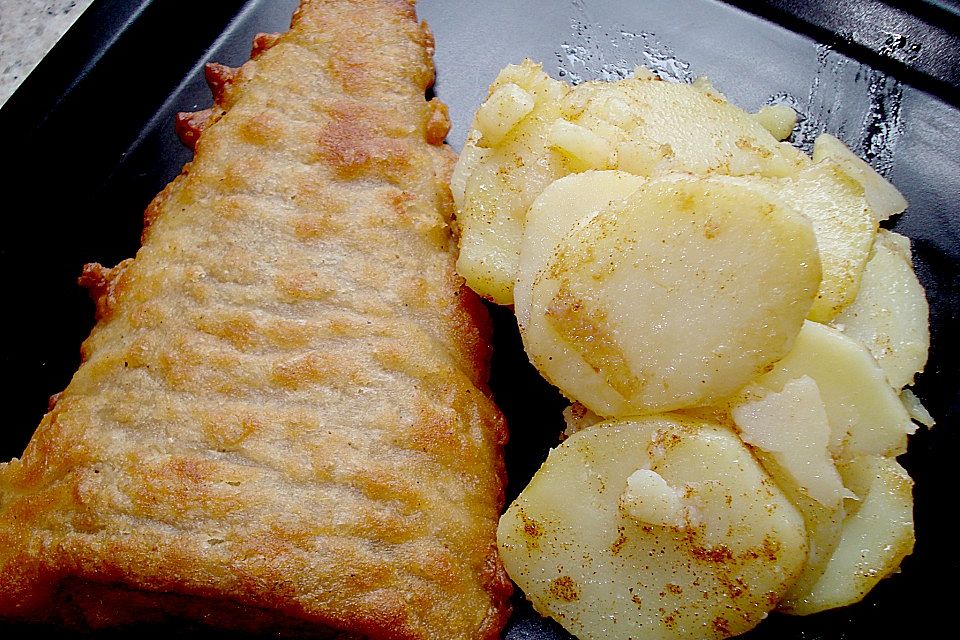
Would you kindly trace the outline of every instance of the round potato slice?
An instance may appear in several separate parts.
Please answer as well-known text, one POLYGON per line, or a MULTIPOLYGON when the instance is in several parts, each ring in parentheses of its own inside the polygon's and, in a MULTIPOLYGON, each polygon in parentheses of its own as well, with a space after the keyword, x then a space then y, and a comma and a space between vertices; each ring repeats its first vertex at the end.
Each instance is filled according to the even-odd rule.
POLYGON ((852 503, 851 512, 843 521, 840 539, 816 582, 805 591, 793 591, 780 607, 790 613, 805 615, 854 603, 862 599, 879 581, 895 572, 905 557, 912 552, 915 541, 913 515, 912 481, 907 473, 894 459, 877 456, 863 456, 839 467, 846 484, 854 490, 860 500, 852 503))
POLYGON ((710 403, 730 395, 788 352, 819 287, 820 275, 816 240, 808 220, 744 179, 718 176, 698 177, 683 174, 653 178, 615 206, 609 207, 565 237, 533 283, 529 320, 523 337, 527 353, 542 374, 569 397, 604 417, 644 414, 710 403))
POLYGON ((540 613, 553 617, 581 640, 643 638, 650 640, 724 638, 744 632, 758 623, 776 603, 802 568, 806 552, 803 520, 731 430, 717 424, 666 415, 603 423, 573 435, 551 453, 537 474, 500 520, 497 539, 506 569, 540 613))
POLYGON ((642 78, 632 78, 615 82, 589 82, 576 86, 565 99, 564 116, 573 122, 602 133, 621 142, 616 163, 612 167, 648 176, 673 171, 685 171, 699 174, 754 175, 777 177, 792 175, 811 162, 804 154, 789 144, 782 144, 755 118, 739 107, 730 103, 707 83, 693 85, 642 78), (658 151, 652 157, 643 148, 658 151))
POLYGON ((530 314, 530 301, 534 279, 554 254, 562 239, 577 227, 587 222, 601 211, 636 191, 646 180, 622 171, 589 171, 584 173, 569 175, 554 182, 541 193, 528 210, 520 253, 517 282, 514 288, 514 302, 516 315, 521 331, 525 330, 530 314))
POLYGON ((787 202, 810 220, 814 228, 820 253, 822 276, 821 286, 809 315, 810 319, 819 322, 829 322, 857 297, 863 271, 868 259, 878 227, 863 195, 862 187, 841 170, 833 161, 826 160, 803 170, 790 178, 768 182, 773 194, 787 202))
POLYGON ((896 392, 889 384, 884 373, 864 346, 837 330, 808 320, 798 334, 792 350, 756 381, 756 386, 777 391, 781 391, 789 381, 808 376, 815 381, 820 393, 831 431, 830 451, 836 460, 846 460, 865 455, 880 455, 895 456, 904 453, 907 447, 907 436, 917 430, 896 392))
POLYGON ((929 347, 929 309, 924 290, 912 268, 909 240, 903 236, 886 230, 881 230, 873 247, 873 254, 865 268, 857 298, 832 322, 836 327, 868 348, 894 388, 899 389, 913 382, 914 375, 922 370, 927 360, 929 347))
POLYGON ((479 122, 475 122, 476 133, 466 143, 459 168, 455 170, 453 183, 454 193, 458 198, 458 221, 461 237, 457 269, 472 289, 482 296, 499 304, 512 304, 519 250, 527 209, 539 193, 554 180, 571 172, 568 158, 552 148, 547 136, 548 128, 559 116, 561 99, 570 90, 569 86, 547 76, 539 66, 527 60, 520 65, 510 65, 501 71, 490 89, 492 98, 503 87, 511 86, 523 91, 534 103, 521 119, 508 118, 510 126, 497 137, 495 145, 480 133, 479 122))

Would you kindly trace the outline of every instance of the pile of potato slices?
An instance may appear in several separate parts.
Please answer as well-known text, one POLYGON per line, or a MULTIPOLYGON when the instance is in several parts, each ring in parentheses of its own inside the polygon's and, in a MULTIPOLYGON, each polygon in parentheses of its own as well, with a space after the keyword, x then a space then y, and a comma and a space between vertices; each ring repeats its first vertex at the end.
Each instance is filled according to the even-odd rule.
POLYGON ((911 480, 897 461, 916 422, 933 423, 908 387, 926 362, 929 341, 927 301, 912 268, 909 240, 878 226, 908 205, 898 191, 835 138, 823 133, 815 142, 812 158, 786 142, 797 120, 790 107, 772 105, 752 115, 730 103, 705 80, 684 84, 661 81, 645 69, 617 83, 589 82, 572 87, 547 76, 537 64, 528 61, 502 70, 478 112, 452 179, 461 245, 458 269, 473 289, 496 304, 513 305, 527 354, 538 370, 570 400, 565 438, 501 519, 497 538, 507 571, 538 610, 581 638, 726 638, 751 629, 773 609, 803 615, 856 602, 898 566, 914 545, 911 480))

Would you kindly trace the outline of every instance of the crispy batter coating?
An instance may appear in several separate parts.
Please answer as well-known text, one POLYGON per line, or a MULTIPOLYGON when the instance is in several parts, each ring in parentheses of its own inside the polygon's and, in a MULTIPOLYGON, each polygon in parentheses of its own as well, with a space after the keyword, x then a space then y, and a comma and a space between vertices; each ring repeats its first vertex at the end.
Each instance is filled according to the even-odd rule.
POLYGON ((442 146, 446 109, 423 98, 432 78, 432 38, 409 2, 381 0, 304 1, 285 36, 259 38, 253 59, 238 70, 208 70, 218 105, 195 120, 196 159, 152 202, 145 215, 144 243, 136 257, 111 269, 89 264, 81 279, 97 301, 98 323, 82 347, 84 362, 43 420, 21 458, 0 466, 0 617, 92 627, 176 618, 251 631, 292 631, 339 637, 416 638, 496 638, 506 620, 510 586, 495 552, 495 528, 503 501, 505 424, 486 389, 490 336, 484 309, 455 273, 447 178, 453 154, 442 146))

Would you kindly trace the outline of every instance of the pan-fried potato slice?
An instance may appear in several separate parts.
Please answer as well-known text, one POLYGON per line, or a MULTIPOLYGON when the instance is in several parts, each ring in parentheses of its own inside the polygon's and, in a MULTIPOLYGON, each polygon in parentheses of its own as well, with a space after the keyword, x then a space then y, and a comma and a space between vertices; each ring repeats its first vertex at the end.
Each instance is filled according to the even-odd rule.
POLYGON ((462 189, 458 217, 461 236, 457 269, 471 288, 481 295, 500 304, 511 304, 520 243, 527 209, 539 193, 554 180, 570 172, 568 157, 553 148, 547 137, 548 127, 560 117, 560 100, 571 89, 543 73, 541 67, 527 60, 520 65, 511 65, 502 70, 490 89, 495 104, 489 109, 481 108, 484 136, 477 121, 464 149, 465 165, 455 170, 454 191, 462 189), (517 89, 534 101, 532 108, 526 112, 528 104, 509 106, 511 93, 518 100, 517 89), (499 114, 505 119, 498 129, 496 120, 499 114), (514 87, 505 93, 496 93, 506 87, 514 87), (526 114, 516 119, 521 112, 526 114))
POLYGON ((898 389, 913 383, 914 375, 922 370, 927 360, 929 347, 929 310, 925 293, 912 268, 909 240, 905 237, 886 230, 881 230, 874 245, 873 254, 865 268, 857 298, 832 322, 836 327, 865 346, 875 358, 894 388, 898 389))
POLYGON ((849 497, 828 449, 831 437, 831 431, 826 412, 816 382, 808 376, 786 382, 781 392, 770 391, 762 397, 748 400, 732 407, 731 414, 744 442, 769 453, 783 471, 808 495, 826 507, 831 509, 840 506, 844 497, 849 497))
POLYGON ((576 86, 565 99, 563 116, 570 121, 600 133, 618 145, 618 162, 612 166, 646 176, 673 171, 689 172, 698 174, 753 175, 780 177, 791 175, 811 162, 804 154, 788 144, 782 144, 752 115, 732 104, 706 83, 695 85, 665 82, 647 77, 638 77, 614 82, 589 82, 576 86), (655 153, 656 162, 636 162, 637 143, 655 153))
POLYGON ((777 486, 802 515, 807 535, 808 552, 806 561, 798 577, 780 602, 793 602, 807 593, 820 578, 840 539, 843 523, 847 513, 844 502, 834 506, 827 506, 812 498, 782 466, 770 454, 758 449, 753 449, 754 455, 774 481, 777 486))
POLYGON ((573 435, 551 453, 537 474, 500 520, 498 542, 507 571, 540 613, 553 617, 581 640, 704 638, 724 638, 744 632, 759 622, 790 586, 803 565, 806 552, 803 520, 731 430, 718 425, 668 415, 602 423, 573 435))
POLYGON ((771 392, 761 395, 755 386, 743 394, 748 401, 731 406, 730 413, 744 441, 753 446, 753 453, 778 486, 803 516, 808 540, 808 555, 800 576, 784 598, 789 600, 796 594, 806 593, 820 577, 840 538, 845 511, 843 498, 853 495, 844 485, 828 450, 830 427, 819 390, 812 378, 804 377, 786 382, 782 393, 771 392))
POLYGON ((896 571, 905 557, 912 551, 914 544, 912 481, 905 470, 894 459, 875 456, 864 456, 839 467, 845 483, 858 495, 859 501, 851 501, 850 513, 844 520, 840 540, 830 557, 821 576, 807 592, 791 594, 779 607, 788 612, 803 615, 851 604, 860 600, 881 580, 896 571))
POLYGON ((591 82, 572 87, 547 77, 539 65, 528 61, 506 67, 491 86, 489 98, 480 108, 452 180, 461 234, 461 253, 457 268, 476 292, 500 304, 513 304, 513 287, 518 265, 518 250, 529 205, 553 180, 574 172, 616 168, 641 176, 680 172, 777 177, 793 175, 811 162, 804 154, 788 144, 778 142, 753 116, 731 104, 705 82, 689 86, 640 77, 615 83, 591 82))
POLYGON ((566 395, 605 417, 649 413, 703 404, 731 395, 788 351, 808 311, 820 281, 816 242, 808 220, 742 179, 719 176, 699 178, 687 175, 671 175, 650 180, 625 199, 567 235, 534 283, 524 345, 536 368, 566 395))
POLYGON ((812 222, 818 243, 822 272, 822 283, 808 318, 820 322, 826 322, 832 319, 856 297, 860 285, 861 275, 866 264, 877 232, 877 223, 870 212, 860 186, 830 160, 806 168, 793 177, 769 183, 774 192, 812 222))
POLYGON ((883 372, 863 346, 833 328, 808 320, 797 337, 792 350, 769 371, 757 380, 757 385, 779 391, 789 381, 808 376, 815 381, 820 392, 831 428, 831 452, 836 460, 848 460, 861 455, 898 455, 906 451, 907 436, 916 429, 894 389, 890 387, 883 372))
POLYGON ((871 166, 848 149, 840 140, 829 134, 823 133, 815 140, 813 151, 813 162, 818 163, 830 159, 836 162, 854 179, 861 184, 871 210, 877 221, 882 221, 905 210, 909 204, 901 193, 888 181, 877 173, 871 166))
POLYGON ((556 251, 562 239, 577 227, 587 222, 602 210, 633 193, 644 183, 644 179, 622 171, 589 171, 584 173, 569 175, 554 182, 539 195, 528 211, 518 265, 517 280, 514 290, 515 312, 521 331, 525 330, 530 314, 530 300, 534 281, 556 251))

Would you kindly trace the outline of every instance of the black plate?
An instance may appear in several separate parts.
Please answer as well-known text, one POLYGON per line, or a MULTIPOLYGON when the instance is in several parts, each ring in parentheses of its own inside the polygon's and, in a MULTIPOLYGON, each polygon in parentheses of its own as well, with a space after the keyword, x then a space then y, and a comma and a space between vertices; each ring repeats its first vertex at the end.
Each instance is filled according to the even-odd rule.
MULTIPOLYGON (((796 138, 806 145, 819 130, 833 132, 889 176, 911 201, 911 208, 890 226, 913 239, 916 269, 931 301, 932 357, 915 390, 940 424, 913 437, 903 462, 915 479, 917 547, 896 576, 884 581, 859 605, 804 618, 774 615, 746 637, 790 639, 888 638, 922 628, 948 628, 960 565, 950 526, 958 485, 952 473, 958 443, 953 424, 960 413, 957 330, 960 317, 960 111, 951 96, 960 85, 960 11, 956 2, 795 2, 787 0, 726 4, 708 0, 590 0, 486 1, 421 0, 419 11, 437 37, 438 96, 448 103, 454 123, 449 142, 459 149, 474 111, 500 67, 527 57, 542 61, 549 74, 571 80, 616 77, 643 63, 681 80, 705 73, 735 103, 752 110, 772 100, 790 103, 805 117, 796 138)), ((0 438, 0 460, 19 455, 46 408, 48 395, 63 389, 79 362, 79 344, 93 326, 93 306, 74 283, 83 262, 114 264, 138 249, 142 209, 192 155, 173 135, 173 114, 209 105, 210 97, 201 76, 203 62, 243 63, 255 32, 285 30, 296 0, 194 2, 98 0, 0 111, 8 167, 0 181, 5 199, 0 255, 7 293, 3 317, 6 427, 0 438)), ((513 429, 507 453, 512 499, 541 463, 561 427, 562 399, 528 366, 510 313, 493 308, 497 332, 493 387, 513 429)), ((517 610, 505 638, 539 640, 569 637, 552 622, 540 619, 517 597, 517 610)), ((0 626, 0 632, 31 632, 35 629, 0 626)))

